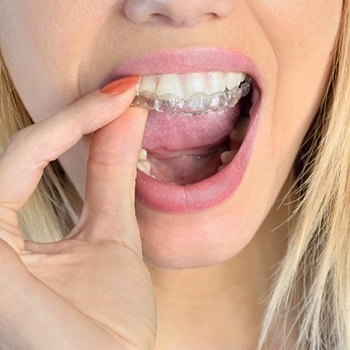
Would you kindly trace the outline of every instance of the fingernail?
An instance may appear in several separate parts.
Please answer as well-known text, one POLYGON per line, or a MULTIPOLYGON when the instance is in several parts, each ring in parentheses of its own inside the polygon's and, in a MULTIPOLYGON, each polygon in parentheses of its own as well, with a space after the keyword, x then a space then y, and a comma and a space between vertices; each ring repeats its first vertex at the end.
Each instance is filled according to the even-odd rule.
POLYGON ((114 95, 121 93, 128 90, 132 88, 139 83, 140 76, 134 75, 136 76, 129 76, 116 80, 112 82, 100 89, 101 92, 105 94, 114 95))

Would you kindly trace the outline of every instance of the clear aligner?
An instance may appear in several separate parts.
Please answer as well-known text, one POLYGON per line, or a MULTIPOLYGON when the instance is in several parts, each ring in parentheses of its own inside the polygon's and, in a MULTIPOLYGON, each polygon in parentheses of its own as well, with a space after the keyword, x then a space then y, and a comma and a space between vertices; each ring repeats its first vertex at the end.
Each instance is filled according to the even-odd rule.
POLYGON ((193 95, 187 100, 181 98, 172 94, 168 94, 160 96, 157 96, 153 93, 148 91, 144 91, 140 94, 136 95, 132 103, 132 106, 138 106, 159 112, 174 114, 186 114, 197 115, 220 111, 227 107, 234 107, 242 97, 246 96, 249 92, 251 87, 251 80, 249 77, 237 87, 231 90, 225 89, 225 91, 210 95, 200 92, 193 95))

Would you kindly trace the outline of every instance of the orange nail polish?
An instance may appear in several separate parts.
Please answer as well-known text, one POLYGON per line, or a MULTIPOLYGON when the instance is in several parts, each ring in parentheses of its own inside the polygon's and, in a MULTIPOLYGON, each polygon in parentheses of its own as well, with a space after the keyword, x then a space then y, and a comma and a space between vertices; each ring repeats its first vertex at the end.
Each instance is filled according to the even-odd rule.
POLYGON ((114 95, 121 93, 130 89, 135 86, 139 82, 140 76, 134 75, 136 76, 130 76, 124 77, 114 81, 103 87, 100 91, 105 94, 114 95))

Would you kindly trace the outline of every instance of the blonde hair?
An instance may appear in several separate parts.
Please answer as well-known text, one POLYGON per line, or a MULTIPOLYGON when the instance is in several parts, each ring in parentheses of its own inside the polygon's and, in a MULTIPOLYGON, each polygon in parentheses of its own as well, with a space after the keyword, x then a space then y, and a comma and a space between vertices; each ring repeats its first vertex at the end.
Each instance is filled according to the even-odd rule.
MULTIPOLYGON (((336 51, 333 71, 322 107, 306 139, 305 145, 299 155, 298 164, 303 166, 299 176, 298 193, 301 201, 297 211, 297 223, 291 236, 288 251, 277 276, 276 283, 267 312, 259 348, 264 348, 276 325, 276 321, 289 315, 292 308, 297 308, 299 316, 295 323, 300 335, 297 348, 306 349, 350 349, 350 162, 350 74, 349 58, 350 46, 350 28, 348 0, 344 0, 343 20, 336 51)), ((82 202, 57 162, 55 162, 46 168, 42 181, 32 197, 20 214, 20 223, 24 236, 29 239, 40 241, 50 241, 59 239, 71 229, 77 221, 82 207, 82 202)), ((32 122, 13 86, 5 67, 0 59, 0 146, 2 150, 12 135, 32 122)))
POLYGON ((300 203, 296 211, 297 221, 291 234, 287 253, 278 272, 275 286, 266 315, 260 345, 263 349, 269 335, 281 320, 285 321, 285 329, 289 329, 286 321, 292 309, 298 314, 294 324, 298 329, 299 337, 296 349, 330 349, 343 350, 350 349, 350 89, 350 16, 349 1, 345 0, 343 4, 343 17, 337 45, 335 49, 333 69, 325 97, 319 112, 306 138, 297 161, 301 169, 298 179, 298 192, 300 203))

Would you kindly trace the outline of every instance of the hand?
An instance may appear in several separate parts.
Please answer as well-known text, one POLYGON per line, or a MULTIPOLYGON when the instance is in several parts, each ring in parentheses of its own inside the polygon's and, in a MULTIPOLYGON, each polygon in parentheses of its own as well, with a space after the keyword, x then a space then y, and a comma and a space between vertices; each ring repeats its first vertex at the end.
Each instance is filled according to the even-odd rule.
POLYGON ((153 288, 149 273, 143 261, 140 237, 134 209, 136 167, 146 119, 146 111, 139 108, 128 108, 135 93, 131 90, 118 95, 110 96, 96 91, 83 98, 65 110, 21 131, 13 138, 0 158, 0 274, 0 336, 2 349, 148 349, 154 346, 156 327, 156 315, 153 288), (75 144, 85 134, 94 133, 91 142, 87 174, 87 186, 83 212, 79 223, 67 237, 59 242, 44 244, 23 241, 18 227, 17 212, 26 202, 38 184, 45 166, 75 144))

